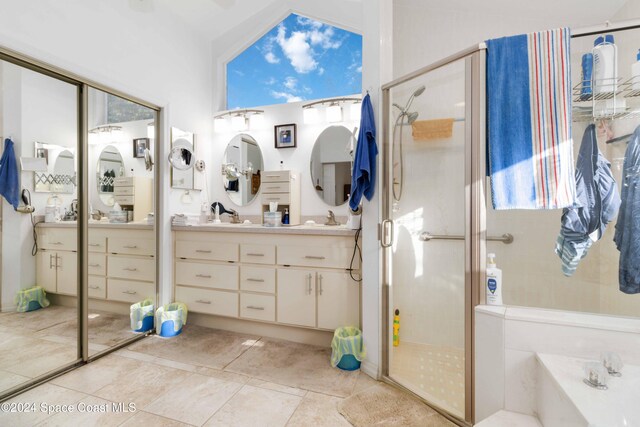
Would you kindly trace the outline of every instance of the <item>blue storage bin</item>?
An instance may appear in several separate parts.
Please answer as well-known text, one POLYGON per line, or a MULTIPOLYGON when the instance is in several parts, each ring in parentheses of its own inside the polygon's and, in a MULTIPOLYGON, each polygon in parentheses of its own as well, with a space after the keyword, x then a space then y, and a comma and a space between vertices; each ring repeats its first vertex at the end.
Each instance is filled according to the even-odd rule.
POLYGON ((26 312, 37 310, 41 308, 42 308, 39 302, 37 301, 30 301, 27 306, 26 312))
POLYGON ((352 354, 346 354, 341 357, 340 361, 337 366, 339 368, 343 370, 350 371, 356 370, 360 369, 361 362, 356 359, 352 354))
POLYGON ((182 331, 182 329, 187 320, 187 314, 188 312, 187 307, 184 303, 176 302, 159 308, 156 312, 156 332, 162 337, 171 337, 179 335, 182 331))
POLYGON ((167 320, 162 323, 161 327, 160 336, 165 337, 170 337, 179 335, 182 331, 182 327, 181 327, 176 331, 175 329, 175 325, 173 320, 167 320))
POLYGON ((366 353, 364 346, 361 331, 356 327, 350 326, 336 328, 332 342, 331 366, 348 371, 353 371, 359 369, 361 365, 361 361, 365 357, 366 353))
POLYGON ((146 299, 130 306, 131 329, 135 332, 146 332, 152 330, 154 327, 154 304, 152 299, 146 299))

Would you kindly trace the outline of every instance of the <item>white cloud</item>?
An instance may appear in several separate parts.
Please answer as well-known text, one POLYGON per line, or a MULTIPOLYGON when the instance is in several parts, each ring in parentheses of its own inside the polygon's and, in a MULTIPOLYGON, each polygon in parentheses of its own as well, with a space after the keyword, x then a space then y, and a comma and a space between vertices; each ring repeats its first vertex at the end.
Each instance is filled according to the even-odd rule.
POLYGON ((360 67, 357 67, 356 71, 359 73, 362 73, 362 66, 358 66, 360 67))
POLYGON ((295 78, 290 76, 286 78, 283 84, 285 87, 291 91, 295 92, 297 88, 297 86, 298 80, 295 78))
POLYGON ((338 40, 334 40, 334 31, 332 27, 326 27, 322 32, 318 29, 314 29, 307 34, 312 45, 320 45, 324 50, 332 49, 336 49, 340 47, 343 41, 338 40))
POLYGON ((289 103, 294 102, 298 102, 304 100, 301 97, 294 95, 290 93, 284 92, 271 91, 271 96, 277 99, 286 99, 286 102, 289 103))
POLYGON ((318 70, 318 75, 322 76, 324 74, 325 70, 323 67, 320 67, 318 70))
POLYGON ((271 64, 275 64, 280 62, 280 60, 273 52, 269 51, 264 56, 265 60, 269 63, 271 64))
POLYGON ((265 84, 268 85, 273 85, 278 81, 273 77, 271 77, 265 81, 265 84))
POLYGON ((310 45, 307 41, 307 32, 294 31, 288 39, 286 36, 286 28, 283 24, 279 25, 276 40, 293 67, 298 73, 305 74, 316 69, 318 64, 313 57, 314 53, 310 45))
POLYGON ((299 25, 303 26, 307 26, 320 29, 323 25, 321 22, 307 18, 302 16, 298 16, 296 21, 299 25))

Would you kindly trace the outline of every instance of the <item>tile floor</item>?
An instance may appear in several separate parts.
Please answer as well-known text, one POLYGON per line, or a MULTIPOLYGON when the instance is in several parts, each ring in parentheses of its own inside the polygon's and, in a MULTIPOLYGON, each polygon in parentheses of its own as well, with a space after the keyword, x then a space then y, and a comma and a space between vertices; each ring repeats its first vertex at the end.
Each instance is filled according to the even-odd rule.
POLYGON ((180 336, 168 339, 152 336, 22 394, 8 402, 17 406, 22 403, 34 404, 27 413, 0 413, 0 425, 23 426, 41 425, 48 426, 82 425, 117 426, 149 425, 158 426, 350 426, 337 409, 340 402, 345 398, 379 384, 359 371, 345 372, 329 367, 329 349, 187 325, 180 336), (114 404, 135 405, 135 411, 114 411, 114 404), (74 413, 64 412, 63 405, 70 405, 74 413))

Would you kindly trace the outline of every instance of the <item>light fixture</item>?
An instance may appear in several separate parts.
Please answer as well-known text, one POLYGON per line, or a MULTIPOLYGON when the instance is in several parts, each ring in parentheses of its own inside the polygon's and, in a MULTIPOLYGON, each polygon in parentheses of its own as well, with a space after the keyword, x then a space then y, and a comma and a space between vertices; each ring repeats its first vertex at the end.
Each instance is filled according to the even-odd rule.
POLYGON ((326 117, 328 122, 338 122, 342 121, 342 107, 336 103, 335 103, 326 108, 326 117))
POLYGON ((349 103, 350 105, 349 119, 353 121, 359 120, 359 108, 361 103, 361 99, 356 97, 341 97, 337 98, 333 98, 316 101, 302 106, 303 110, 304 124, 312 124, 320 122, 320 111, 314 106, 321 106, 326 105, 326 122, 334 122, 332 123, 343 121, 343 112, 342 105, 349 103), (358 115, 354 115, 354 109, 358 111, 358 115))
POLYGON ((120 139, 122 135, 122 126, 106 125, 101 125, 94 128, 89 131, 90 135, 90 142, 95 143, 108 143, 116 141, 120 139), (91 136, 94 135, 94 137, 91 136))
POLYGON ((263 110, 249 109, 244 109, 240 110, 231 110, 214 116, 214 129, 216 133, 221 133, 228 132, 230 127, 235 132, 245 131, 250 127, 256 129, 261 127, 264 125, 263 110), (230 117, 230 122, 228 119, 230 117))
POLYGON ((147 137, 150 139, 155 139, 155 122, 151 122, 147 124, 147 137))

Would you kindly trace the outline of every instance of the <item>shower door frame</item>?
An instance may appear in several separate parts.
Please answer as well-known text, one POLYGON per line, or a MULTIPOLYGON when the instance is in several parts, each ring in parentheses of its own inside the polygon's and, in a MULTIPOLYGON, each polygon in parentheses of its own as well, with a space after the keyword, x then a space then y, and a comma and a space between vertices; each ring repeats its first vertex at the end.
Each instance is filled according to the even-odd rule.
POLYGON ((486 170, 485 137, 485 65, 486 47, 484 43, 480 43, 390 82, 382 86, 382 128, 383 142, 382 219, 379 234, 383 253, 381 310, 382 318, 381 336, 382 358, 382 380, 414 393, 390 377, 389 367, 390 328, 390 304, 392 280, 390 265, 392 261, 391 245, 393 240, 393 225, 391 204, 393 200, 392 173, 392 143, 389 132, 391 128, 390 107, 390 89, 460 60, 465 61, 465 119, 467 123, 465 127, 465 241, 465 289, 464 293, 465 339, 465 417, 461 419, 434 405, 420 396, 415 395, 458 425, 473 425, 475 420, 474 389, 474 308, 483 301, 481 289, 484 282, 486 243, 486 211, 485 200, 486 170))

